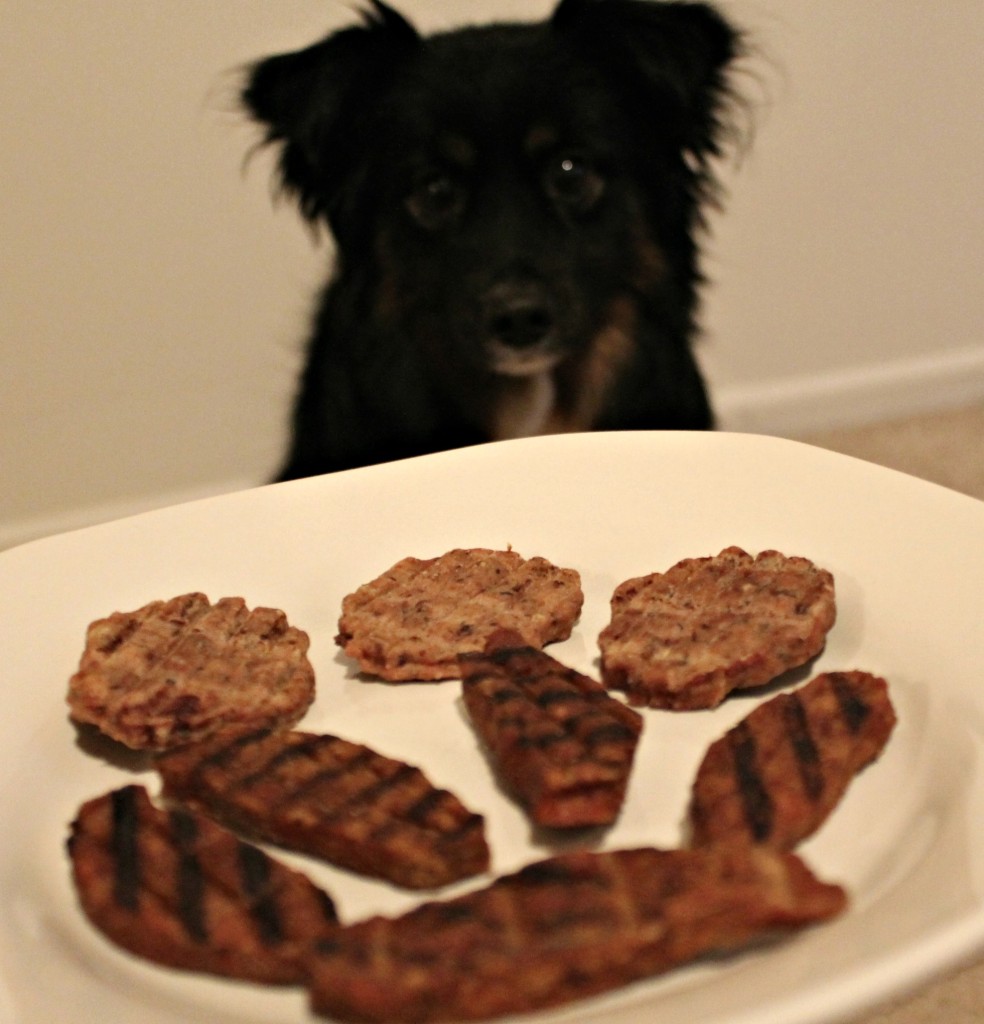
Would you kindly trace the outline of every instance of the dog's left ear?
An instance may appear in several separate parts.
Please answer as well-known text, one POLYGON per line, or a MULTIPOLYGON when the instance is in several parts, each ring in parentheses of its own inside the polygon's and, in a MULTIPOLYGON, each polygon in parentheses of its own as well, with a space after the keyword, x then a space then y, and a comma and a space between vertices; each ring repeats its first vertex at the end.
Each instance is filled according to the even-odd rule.
POLYGON ((722 109, 729 96, 728 67, 741 53, 741 35, 711 4, 652 0, 561 0, 550 21, 554 30, 572 40, 588 58, 603 66, 610 77, 623 83, 625 95, 636 102, 642 114, 658 118, 661 133, 675 133, 674 143, 702 162, 719 151, 722 109))

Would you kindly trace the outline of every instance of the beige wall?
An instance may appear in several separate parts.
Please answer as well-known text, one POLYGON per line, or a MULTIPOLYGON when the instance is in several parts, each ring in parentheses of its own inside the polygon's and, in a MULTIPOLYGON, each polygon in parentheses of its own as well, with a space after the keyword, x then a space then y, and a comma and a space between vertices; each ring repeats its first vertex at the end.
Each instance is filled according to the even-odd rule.
MULTIPOLYGON (((347 18, 348 4, 319 0, 4 0, 0 22, 0 544, 146 506, 263 481, 277 461, 308 303, 327 258, 287 206, 271 204, 268 158, 243 161, 255 135, 231 107, 236 66, 252 57, 305 43, 347 18)), ((756 95, 766 94, 752 151, 728 176, 732 194, 727 214, 714 223, 703 356, 725 427, 781 432, 984 396, 981 188, 984 2, 969 0, 732 0, 725 8, 754 31, 763 52, 756 95)), ((552 6, 542 0, 404 0, 401 8, 427 27, 493 16, 535 16, 552 6)))

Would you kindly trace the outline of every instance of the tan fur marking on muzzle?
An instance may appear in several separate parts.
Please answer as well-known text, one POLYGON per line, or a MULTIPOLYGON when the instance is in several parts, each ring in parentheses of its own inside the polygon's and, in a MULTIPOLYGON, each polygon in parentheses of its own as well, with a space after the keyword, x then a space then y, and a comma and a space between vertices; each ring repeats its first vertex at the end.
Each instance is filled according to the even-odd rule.
POLYGON ((571 368, 562 368, 558 380, 559 399, 553 414, 545 425, 544 433, 578 432, 592 429, 606 402, 611 389, 633 352, 637 317, 636 305, 627 295, 614 299, 607 324, 595 335, 584 355, 571 368))

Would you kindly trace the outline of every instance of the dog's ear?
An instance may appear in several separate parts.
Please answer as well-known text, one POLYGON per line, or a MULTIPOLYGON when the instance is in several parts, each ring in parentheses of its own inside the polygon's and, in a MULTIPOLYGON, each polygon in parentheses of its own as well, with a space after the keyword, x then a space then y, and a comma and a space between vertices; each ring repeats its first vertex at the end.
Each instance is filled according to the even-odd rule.
POLYGON ((248 112, 266 128, 265 143, 281 146, 279 172, 283 188, 297 197, 303 215, 313 221, 330 214, 358 147, 367 112, 388 87, 397 66, 418 46, 420 38, 411 23, 380 0, 370 0, 371 7, 362 12, 362 24, 335 32, 307 49, 266 58, 249 68, 241 99, 248 112))
POLYGON ((659 122, 661 133, 671 133, 673 142, 701 163, 718 152, 721 131, 720 114, 730 93, 727 74, 729 65, 741 52, 741 36, 710 4, 653 0, 561 0, 550 21, 554 30, 572 40, 584 54, 604 68, 607 75, 623 84, 626 97, 644 114, 659 122))

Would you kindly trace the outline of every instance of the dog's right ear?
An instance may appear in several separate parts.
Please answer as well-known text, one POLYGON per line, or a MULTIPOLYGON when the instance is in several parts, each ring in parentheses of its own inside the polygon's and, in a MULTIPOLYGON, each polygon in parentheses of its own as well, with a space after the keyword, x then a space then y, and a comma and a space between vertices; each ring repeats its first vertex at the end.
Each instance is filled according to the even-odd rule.
POLYGON ((325 216, 330 222, 336 201, 358 147, 370 111, 376 99, 384 93, 401 61, 416 49, 421 37, 405 18, 380 0, 370 0, 371 7, 362 12, 362 24, 335 32, 314 45, 299 51, 273 56, 250 66, 241 96, 244 107, 266 128, 264 142, 281 147, 279 173, 283 188, 296 197, 303 215, 313 221, 325 216))

